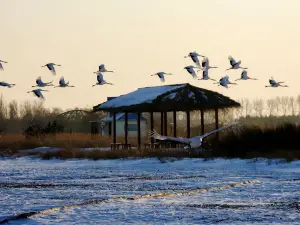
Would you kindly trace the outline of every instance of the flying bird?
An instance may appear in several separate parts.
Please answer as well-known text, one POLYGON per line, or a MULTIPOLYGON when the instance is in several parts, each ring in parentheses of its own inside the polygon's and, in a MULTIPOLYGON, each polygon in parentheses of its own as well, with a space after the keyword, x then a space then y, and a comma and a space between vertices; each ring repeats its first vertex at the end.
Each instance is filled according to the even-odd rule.
POLYGON ((191 58, 195 64, 199 67, 201 66, 200 63, 198 56, 202 57, 206 57, 202 55, 201 55, 194 51, 195 52, 191 52, 186 56, 183 58, 191 57, 191 58))
POLYGON ((214 133, 218 132, 225 129, 237 124, 239 123, 237 122, 233 122, 225 126, 220 128, 212 131, 200 136, 196 136, 191 138, 180 138, 165 136, 163 136, 156 132, 155 130, 151 131, 150 132, 150 137, 159 140, 172 142, 185 144, 187 148, 198 148, 202 145, 203 139, 214 133))
POLYGON ((2 63, 8 63, 5 61, 0 60, 0 70, 4 70, 2 63))
POLYGON ((60 66, 62 65, 51 63, 49 63, 41 67, 46 67, 51 71, 53 75, 56 75, 56 72, 54 66, 60 66))
POLYGON ((208 75, 208 69, 206 68, 205 67, 202 73, 202 78, 198 79, 199 80, 210 80, 217 81, 215 79, 211 79, 208 75))
POLYGON ((273 78, 272 76, 270 80, 269 78, 269 81, 270 85, 266 85, 265 87, 280 87, 278 86, 283 87, 289 87, 286 85, 281 85, 282 83, 286 83, 284 82, 276 82, 273 78))
POLYGON ((152 76, 156 76, 156 75, 160 78, 161 82, 165 82, 165 78, 164 75, 174 75, 171 73, 160 72, 150 75, 152 76))
POLYGON ((97 85, 102 85, 106 84, 113 85, 112 83, 109 83, 105 81, 101 72, 97 72, 97 80, 98 82, 91 87, 93 87, 97 85))
POLYGON ((194 69, 194 68, 198 68, 200 67, 196 67, 191 65, 192 66, 187 66, 183 68, 186 69, 189 74, 193 76, 192 77, 196 79, 197 77, 197 75, 194 69))
POLYGON ((258 80, 255 78, 251 78, 248 76, 248 72, 245 70, 243 70, 241 74, 241 77, 240 78, 235 80, 235 81, 240 80, 250 80, 248 79, 254 80, 258 80))
POLYGON ((104 64, 100 64, 102 65, 99 65, 99 70, 96 72, 93 73, 104 72, 113 72, 115 71, 110 71, 106 69, 104 64))
POLYGON ((41 80, 41 76, 40 76, 36 79, 36 83, 37 85, 31 87, 42 87, 51 86, 55 86, 51 83, 54 81, 48 82, 46 82, 46 83, 41 80))
POLYGON ((0 82, 0 86, 11 88, 12 87, 16 85, 14 84, 10 84, 6 82, 0 82))
POLYGON ((219 81, 214 83, 214 84, 218 84, 218 86, 222 86, 226 88, 230 88, 228 86, 228 84, 235 84, 235 85, 238 83, 232 83, 229 81, 229 77, 227 75, 223 77, 219 80, 219 81))
POLYGON ((59 87, 75 87, 70 85, 69 86, 69 82, 65 82, 64 77, 62 76, 59 81, 59 85, 54 87, 54 88, 59 87))
POLYGON ((205 56, 202 62, 202 67, 205 68, 209 69, 214 68, 219 68, 215 66, 210 66, 209 59, 206 57, 205 56))
POLYGON ((47 91, 48 93, 48 90, 39 89, 35 89, 31 91, 26 92, 29 93, 33 92, 35 96, 41 99, 45 99, 42 93, 42 91, 47 91))
POLYGON ((235 69, 248 69, 240 66, 241 62, 241 60, 237 61, 231 56, 228 57, 228 58, 230 62, 231 67, 226 70, 235 69))

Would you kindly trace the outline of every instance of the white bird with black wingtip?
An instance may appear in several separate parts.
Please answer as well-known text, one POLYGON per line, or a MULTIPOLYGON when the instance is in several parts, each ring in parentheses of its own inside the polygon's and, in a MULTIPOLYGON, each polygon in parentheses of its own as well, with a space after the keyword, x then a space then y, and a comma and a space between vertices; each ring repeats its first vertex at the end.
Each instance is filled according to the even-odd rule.
POLYGON ((42 93, 42 91, 47 91, 48 93, 48 90, 39 89, 35 89, 31 91, 26 92, 29 93, 33 92, 35 96, 41 99, 45 99, 42 93))
POLYGON ((200 68, 201 66, 200 61, 198 57, 198 56, 201 57, 206 57, 204 56, 199 54, 195 51, 193 52, 191 52, 186 56, 184 58, 190 57, 195 64, 200 68))
POLYGON ((59 81, 59 85, 54 87, 54 88, 61 87, 76 87, 74 86, 69 85, 69 82, 65 82, 64 77, 62 76, 59 81))
POLYGON ((290 87, 286 85, 281 85, 282 83, 286 83, 282 81, 280 82, 276 82, 272 76, 270 80, 269 78, 269 81, 270 85, 266 85, 265 87, 290 87))
POLYGON ((156 132, 155 130, 151 131, 150 132, 150 137, 151 137, 158 140, 165 141, 173 142, 178 143, 184 144, 187 146, 184 148, 198 148, 202 145, 203 141, 203 139, 214 133, 219 132, 222 130, 226 129, 234 125, 236 125, 239 123, 237 122, 233 122, 225 126, 220 128, 212 131, 200 136, 196 136, 191 138, 179 138, 167 136, 163 136, 156 132))
POLYGON ((97 85, 102 85, 106 84, 113 85, 112 83, 109 83, 104 80, 103 75, 101 72, 97 72, 97 83, 92 86, 93 87, 97 85))
POLYGON ((248 72, 245 70, 243 70, 241 74, 241 77, 240 78, 235 80, 235 81, 242 80, 250 80, 248 79, 253 80, 258 80, 255 78, 251 78, 248 76, 248 72))
POLYGON ((56 75, 55 67, 53 66, 61 66, 61 65, 53 63, 48 63, 45 65, 41 67, 46 67, 51 71, 53 75, 56 75))
POLYGON ((98 71, 96 72, 93 72, 97 74, 97 72, 111 72, 112 73, 115 71, 111 71, 107 70, 104 64, 100 64, 102 65, 99 65, 98 71))
POLYGON ((196 67, 191 65, 189 66, 184 67, 185 70, 191 75, 192 75, 192 76, 195 80, 197 77, 197 75, 194 69, 196 68, 200 68, 198 67, 196 67))
POLYGON ((215 66, 210 66, 209 59, 206 57, 205 56, 202 62, 202 64, 201 64, 203 69, 206 68, 206 69, 219 68, 215 66))
POLYGON ((12 84, 5 82, 0 82, 0 86, 5 87, 11 88, 12 87, 16 85, 17 84, 12 84))
POLYGON ((51 83, 53 83, 53 81, 49 82, 44 82, 41 80, 41 76, 40 76, 36 79, 36 83, 37 85, 31 87, 42 87, 51 86, 55 86, 51 83))
POLYGON ((240 66, 241 64, 241 60, 237 61, 231 56, 228 57, 231 67, 226 70, 237 69, 248 69, 240 66))
POLYGON ((215 79, 211 79, 208 74, 208 69, 206 68, 205 67, 202 73, 202 78, 198 79, 199 80, 210 80, 217 81, 215 79))
POLYGON ((230 88, 228 86, 228 84, 235 84, 235 85, 238 83, 233 83, 229 81, 229 78, 227 74, 226 76, 222 77, 219 81, 214 83, 214 84, 218 84, 218 86, 222 86, 226 88, 230 88))
POLYGON ((161 82, 165 82, 165 75, 174 75, 172 73, 158 72, 157 73, 150 75, 153 76, 158 76, 160 78, 161 82))

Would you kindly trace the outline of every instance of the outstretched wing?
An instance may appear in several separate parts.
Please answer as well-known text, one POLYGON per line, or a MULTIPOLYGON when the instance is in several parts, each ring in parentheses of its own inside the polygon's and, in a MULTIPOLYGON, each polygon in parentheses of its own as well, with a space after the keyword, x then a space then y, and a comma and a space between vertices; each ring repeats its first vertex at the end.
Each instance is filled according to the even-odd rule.
POLYGON ((150 131, 150 137, 153 137, 155 139, 165 141, 177 142, 178 143, 189 144, 190 142, 191 141, 187 138, 178 138, 166 136, 163 136, 158 133, 154 130, 152 131, 150 131))
POLYGON ((228 58, 230 62, 230 65, 233 67, 236 63, 235 59, 231 56, 228 57, 228 58))
POLYGON ((102 65, 99 65, 99 71, 101 71, 105 69, 105 68, 104 64, 100 64, 102 65))
POLYGON ((199 137, 203 139, 204 138, 212 134, 220 131, 230 127, 234 125, 239 124, 238 122, 233 122, 225 126, 220 128, 207 133, 199 137))
POLYGON ((245 71, 244 69, 243 72, 241 74, 241 79, 247 79, 248 78, 247 73, 246 69, 245 71))
POLYGON ((64 77, 61 77, 59 81, 59 83, 61 86, 65 85, 65 82, 64 77))

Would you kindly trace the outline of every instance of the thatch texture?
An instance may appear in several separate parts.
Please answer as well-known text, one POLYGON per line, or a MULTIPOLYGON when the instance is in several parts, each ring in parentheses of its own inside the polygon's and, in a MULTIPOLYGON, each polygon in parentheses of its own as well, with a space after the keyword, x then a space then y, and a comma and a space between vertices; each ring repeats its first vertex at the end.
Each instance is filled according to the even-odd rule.
POLYGON ((219 93, 196 87, 187 83, 185 84, 181 84, 160 86, 140 88, 135 91, 129 93, 118 97, 93 107, 94 111, 123 112, 156 112, 179 111, 205 110, 220 109, 235 107, 240 107, 239 103, 219 93))

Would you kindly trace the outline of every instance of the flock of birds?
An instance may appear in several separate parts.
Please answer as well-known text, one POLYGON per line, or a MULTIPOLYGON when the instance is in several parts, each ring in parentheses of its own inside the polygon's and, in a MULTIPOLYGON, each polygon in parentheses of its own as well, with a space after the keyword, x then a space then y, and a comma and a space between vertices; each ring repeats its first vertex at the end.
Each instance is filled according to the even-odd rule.
MULTIPOLYGON (((228 74, 224 76, 218 81, 213 79, 209 77, 209 70, 213 68, 218 68, 215 66, 210 66, 209 59, 205 56, 201 55, 194 51, 195 52, 191 52, 186 56, 184 58, 190 57, 195 64, 183 68, 195 79, 202 80, 211 80, 216 81, 214 84, 218 84, 218 86, 222 86, 229 89, 228 84, 238 84, 230 82, 228 74), (202 78, 198 78, 197 72, 202 71, 202 78), (201 63, 199 57, 202 57, 203 59, 201 63), (196 73, 195 69, 198 69, 196 73)), ((39 98, 44 99, 42 91, 49 91, 40 88, 50 86, 54 86, 54 88, 61 87, 75 87, 65 81, 64 77, 61 77, 58 83, 58 87, 53 85, 53 81, 49 82, 43 82, 40 76, 36 79, 36 85, 31 87, 39 87, 33 90, 26 92, 29 93, 33 92, 35 96, 39 98)), ((242 73, 240 78, 236 80, 258 80, 255 78, 250 78, 248 75, 247 68, 241 67, 241 60, 237 61, 231 56, 228 57, 229 61, 231 67, 226 70, 237 69, 243 69, 242 73)), ((114 72, 106 69, 104 64, 101 64, 98 69, 98 71, 94 72, 97 76, 97 83, 91 86, 108 84, 109 85, 114 85, 111 83, 109 83, 104 80, 103 73, 108 72, 114 72)), ((283 85, 284 82, 276 82, 272 76, 269 80, 269 84, 264 87, 288 87, 287 85, 283 85)), ((54 63, 48 63, 41 67, 47 67, 50 72, 54 75, 56 74, 55 66, 62 66, 54 63)), ((173 75, 172 73, 159 72, 151 75, 152 76, 158 76, 162 82, 165 82, 165 75, 173 75)), ((0 86, 11 88, 16 85, 1 81, 0 86)), ((8 62, 0 60, 0 70, 3 70, 3 64, 8 62)))
MULTIPOLYGON (((186 58, 190 57, 195 64, 196 65, 190 65, 183 68, 195 79, 202 80, 210 80, 217 81, 214 79, 210 78, 208 74, 210 69, 215 68, 219 68, 215 66, 210 66, 209 60, 208 57, 201 55, 194 51, 195 52, 191 52, 184 58, 186 58), (198 78, 197 72, 201 71, 202 69, 202 78, 198 78), (203 58, 202 62, 200 63, 199 57, 203 58), (198 69, 196 73, 195 69, 198 69)), ((241 60, 237 61, 231 56, 228 57, 228 59, 231 67, 226 70, 237 69, 243 69, 242 73, 240 78, 235 80, 258 80, 255 78, 250 78, 248 75, 247 68, 241 67, 241 60)), ((226 88, 228 88, 228 84, 236 84, 238 83, 233 83, 229 81, 229 77, 230 76, 226 75, 224 76, 218 81, 214 83, 219 85, 217 86, 222 86, 226 88)), ((287 85, 283 85, 281 84, 285 82, 276 82, 272 76, 270 80, 269 78, 269 84, 271 85, 267 85, 264 87, 288 87, 287 85)), ((157 75, 163 83, 164 81, 165 83, 165 75, 174 75, 171 73, 159 72, 155 74, 150 75, 153 76, 157 75)))
MULTIPOLYGON (((42 89, 40 89, 49 86, 54 86, 54 88, 63 87, 76 87, 68 83, 70 82, 66 82, 63 76, 59 79, 58 85, 56 87, 53 83, 53 81, 49 82, 43 82, 41 78, 41 76, 39 76, 36 80, 36 85, 32 86, 33 87, 39 87, 37 88, 27 92, 28 93, 34 92, 32 93, 37 97, 41 99, 45 99, 42 93, 43 91, 47 91, 48 93, 48 90, 42 89)), ((97 83, 91 86, 93 87, 97 85, 101 85, 108 84, 112 85, 112 83, 109 83, 104 80, 102 72, 112 72, 114 71, 109 71, 106 69, 104 64, 101 64, 99 67, 97 72, 93 72, 97 74, 97 83)), ((53 63, 48 63, 45 65, 41 67, 47 67, 50 72, 54 75, 56 75, 55 65, 56 66, 61 66, 61 65, 53 63)), ((11 88, 17 84, 6 83, 8 82, 0 82, 0 86, 11 88)), ((5 61, 0 60, 0 70, 4 70, 2 63, 8 63, 5 61)))
MULTIPOLYGON (((208 57, 201 55, 194 51, 195 52, 191 52, 184 58, 186 58, 190 57, 195 64, 196 65, 192 65, 184 67, 184 68, 194 79, 203 80, 210 80, 217 81, 214 79, 210 78, 208 74, 210 69, 215 68, 219 68, 215 66, 210 66, 209 60, 208 57), (202 70, 202 78, 199 78, 195 70, 195 69, 199 69, 196 71, 198 72, 202 70), (202 62, 200 63, 199 57, 203 58, 202 62)), ((237 61, 231 56, 228 57, 230 65, 230 68, 229 68, 225 70, 238 69, 243 69, 242 73, 240 78, 235 80, 235 81, 240 80, 258 80, 255 78, 250 78, 248 75, 247 68, 241 67, 241 60, 237 61)), ((218 81, 214 83, 219 85, 217 86, 222 86, 226 88, 228 88, 228 84, 236 84, 238 83, 233 83, 229 81, 229 77, 230 76, 226 75, 220 78, 219 81, 218 81)), ((287 85, 283 85, 281 84, 285 82, 276 82, 272 76, 270 80, 269 78, 269 85, 264 86, 267 87, 288 87, 287 85)), ((158 76, 163 83, 165 79, 164 75, 174 75, 170 73, 159 72, 159 73, 151 75, 158 75, 158 76)))

